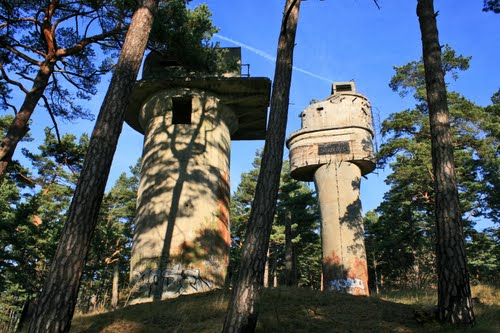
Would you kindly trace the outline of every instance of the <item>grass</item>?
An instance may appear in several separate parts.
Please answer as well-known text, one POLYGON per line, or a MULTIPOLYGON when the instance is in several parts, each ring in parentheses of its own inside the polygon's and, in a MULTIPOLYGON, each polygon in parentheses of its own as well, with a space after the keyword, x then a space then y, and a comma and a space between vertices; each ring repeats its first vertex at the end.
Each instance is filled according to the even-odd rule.
MULTIPOLYGON (((461 332, 461 330, 440 325, 432 319, 432 309, 436 299, 434 291, 402 291, 389 293, 378 297, 363 297, 292 288, 266 289, 258 305, 259 315, 257 331, 261 333, 324 332, 412 332, 416 333, 439 332, 461 332)), ((103 314, 81 316, 74 319, 71 332, 125 332, 129 333, 150 332, 221 332, 229 295, 221 290, 207 293, 185 296, 156 303, 139 304, 103 314)), ((477 318, 477 325, 466 332, 476 333, 483 332, 500 332, 500 289, 484 286, 473 287, 473 296, 478 297, 480 302, 474 308, 477 318)))

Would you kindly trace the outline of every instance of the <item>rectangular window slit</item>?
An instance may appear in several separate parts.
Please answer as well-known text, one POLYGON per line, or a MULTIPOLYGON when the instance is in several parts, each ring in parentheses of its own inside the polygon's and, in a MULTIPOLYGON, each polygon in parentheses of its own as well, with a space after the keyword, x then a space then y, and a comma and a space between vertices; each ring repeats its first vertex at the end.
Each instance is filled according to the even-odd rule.
POLYGON ((192 102, 191 97, 173 97, 172 100, 172 110, 173 108, 172 124, 191 124, 192 102))

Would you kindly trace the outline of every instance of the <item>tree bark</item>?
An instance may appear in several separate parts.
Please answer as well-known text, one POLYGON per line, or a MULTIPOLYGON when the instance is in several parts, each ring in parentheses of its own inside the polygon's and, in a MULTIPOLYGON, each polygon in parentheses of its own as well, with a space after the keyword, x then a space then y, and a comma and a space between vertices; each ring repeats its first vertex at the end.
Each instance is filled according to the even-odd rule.
POLYGON ((261 166, 256 188, 256 193, 253 203, 240 260, 238 277, 231 298, 225 320, 223 333, 248 332, 254 332, 258 315, 255 305, 262 286, 266 256, 275 212, 281 173, 285 137, 293 63, 293 54, 298 17, 301 0, 287 0, 278 43, 277 57, 274 80, 271 98, 270 115, 266 139, 261 166))
POLYGON ((270 252, 268 247, 267 255, 266 256, 266 260, 264 274, 264 280, 263 284, 264 288, 268 288, 269 286, 269 269, 270 263, 269 265, 270 257, 270 252))
POLYGON ((111 306, 114 311, 116 309, 118 304, 119 278, 119 261, 116 261, 114 264, 113 276, 112 285, 111 306))
POLYGON ((435 180, 435 210, 437 229, 437 260, 438 282, 438 316, 440 321, 462 326, 472 326, 475 320, 472 306, 468 272, 467 268, 463 230, 455 172, 452 141, 450 130, 449 113, 441 57, 441 48, 439 42, 435 10, 434 12, 433 0, 418 0, 417 8, 422 38, 424 68, 430 121, 432 152, 433 172, 435 180))
POLYGON ((292 232, 292 212, 289 210, 285 212, 284 220, 285 218, 285 270, 286 286, 297 286, 297 273, 295 259, 294 247, 292 241, 293 237, 292 232))
POLYGON ((277 288, 278 286, 277 269, 277 259, 275 255, 273 258, 273 269, 272 273, 273 281, 273 288, 277 288))
POLYGON ((32 89, 27 93, 21 108, 15 117, 0 145, 0 183, 2 182, 5 176, 6 170, 10 162, 18 143, 19 143, 29 130, 28 124, 31 116, 32 115, 37 104, 41 98, 46 87, 53 72, 55 61, 45 61, 45 63, 41 66, 33 83, 32 89))
POLYGON ((82 170, 61 236, 60 240, 41 294, 34 318, 31 323, 29 332, 68 332, 75 307, 82 273, 91 238, 95 229, 98 213, 118 139, 122 129, 125 111, 128 105, 130 95, 136 79, 153 21, 153 17, 158 5, 158 0, 143 0, 140 6, 134 14, 114 73, 95 126, 82 170))

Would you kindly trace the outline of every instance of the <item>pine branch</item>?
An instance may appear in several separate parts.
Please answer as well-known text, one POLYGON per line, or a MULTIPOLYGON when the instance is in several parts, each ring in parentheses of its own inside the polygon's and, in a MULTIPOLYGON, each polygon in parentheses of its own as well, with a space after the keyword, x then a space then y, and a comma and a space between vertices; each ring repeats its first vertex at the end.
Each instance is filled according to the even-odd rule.
POLYGON ((4 23, 0 24, 0 28, 2 28, 8 25, 17 23, 26 22, 32 22, 36 24, 34 25, 41 25, 41 23, 35 18, 25 18, 11 19, 2 15, 0 15, 0 20, 6 21, 4 23))
POLYGON ((5 81, 20 88, 25 94, 28 94, 29 92, 20 82, 10 79, 5 71, 2 63, 0 63, 0 70, 5 81))
POLYGON ((14 115, 17 115, 18 112, 17 108, 13 105, 9 103, 8 102, 5 94, 2 94, 1 98, 2 98, 4 104, 12 109, 14 113, 14 115))
POLYGON ((95 17, 91 19, 87 25, 85 29, 84 38, 88 38, 87 37, 88 30, 93 22, 93 21, 97 19, 97 17, 95 17))
POLYGON ((34 82, 34 79, 30 77, 29 77, 25 74, 21 72, 16 72, 15 74, 19 76, 28 81, 34 82))
POLYGON ((42 66, 43 62, 39 61, 36 60, 21 52, 10 45, 7 44, 3 46, 5 47, 5 48, 19 57, 35 66, 42 66))
POLYGON ((50 106, 50 104, 46 96, 44 95, 41 96, 44 102, 52 121, 54 125, 54 128, 56 132, 56 136, 58 141, 58 144, 61 148, 62 146, 60 134, 56 120, 54 115, 50 106))
POLYGON ((79 43, 71 47, 57 50, 56 55, 59 58, 70 56, 76 54, 85 48, 89 44, 101 41, 107 38, 115 35, 125 30, 121 28, 116 28, 107 32, 87 38, 82 39, 79 43))
MULTIPOLYGON (((87 90, 82 87, 81 87, 69 77, 65 74, 68 72, 61 70, 55 71, 60 74, 72 85, 77 89, 80 90, 84 91, 85 93, 92 94, 92 92, 87 90)), ((80 76, 81 77, 85 79, 87 79, 86 77, 80 76)))
POLYGON ((81 16, 85 16, 96 12, 98 10, 91 10, 93 11, 83 12, 75 11, 75 12, 71 14, 61 18, 54 22, 52 30, 55 31, 58 25, 63 22, 74 17, 81 16))
POLYGON ((23 44, 22 44, 18 42, 18 44, 13 44, 10 46, 15 47, 20 47, 27 50, 37 54, 45 58, 47 55, 44 53, 38 50, 33 48, 30 46, 23 44))

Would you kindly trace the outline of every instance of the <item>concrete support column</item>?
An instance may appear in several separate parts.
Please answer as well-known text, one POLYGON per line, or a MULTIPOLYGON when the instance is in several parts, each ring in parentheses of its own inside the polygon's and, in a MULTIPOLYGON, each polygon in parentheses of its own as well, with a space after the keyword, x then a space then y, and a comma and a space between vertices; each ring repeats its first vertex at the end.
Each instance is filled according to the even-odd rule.
POLYGON ((229 174, 230 136, 238 128, 238 120, 229 108, 221 104, 218 97, 205 91, 178 88, 163 90, 151 96, 143 105, 139 113, 139 120, 145 135, 131 262, 131 280, 136 286, 135 303, 156 298, 174 297, 178 295, 209 290, 218 287, 223 287, 227 269, 230 239, 228 227, 229 219, 229 174))
POLYGON ((361 202, 359 197, 361 172, 359 167, 352 163, 344 161, 332 161, 331 163, 320 166, 314 174, 314 181, 318 195, 321 216, 321 220, 323 280, 323 290, 330 290, 357 295, 369 295, 367 265, 364 242, 364 233, 361 210, 361 202))

